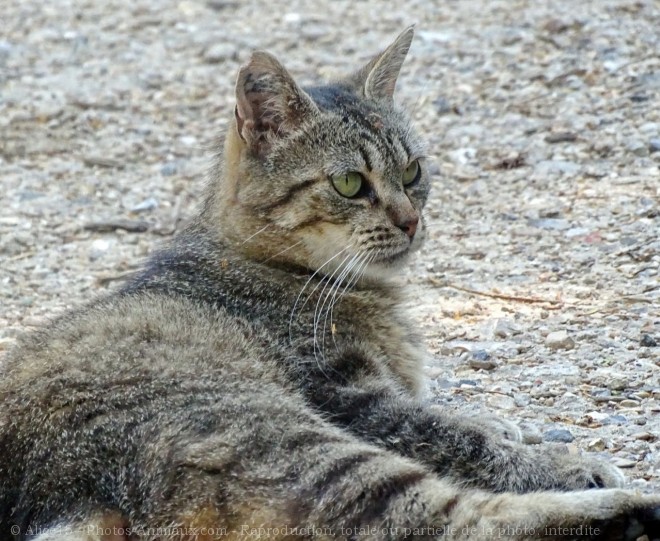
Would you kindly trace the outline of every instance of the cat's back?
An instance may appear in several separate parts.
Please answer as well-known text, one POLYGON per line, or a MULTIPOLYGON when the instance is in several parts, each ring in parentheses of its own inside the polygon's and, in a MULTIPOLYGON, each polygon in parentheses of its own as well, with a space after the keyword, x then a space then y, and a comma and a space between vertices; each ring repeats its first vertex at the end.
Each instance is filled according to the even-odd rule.
POLYGON ((98 486, 102 505, 111 506, 127 492, 125 464, 141 460, 152 466, 129 474, 150 487, 160 479, 158 466, 172 454, 169 442, 178 441, 182 450, 195 435, 214 429, 232 442, 252 437, 244 414, 254 409, 278 406, 300 410, 300 399, 263 346, 268 337, 245 320, 181 296, 147 292, 129 295, 116 294, 58 318, 49 324, 22 337, 0 368, 0 516, 7 517, 20 498, 30 513, 51 512, 71 502, 86 502, 88 486, 98 486), (43 512, 40 502, 49 502, 43 512))
POLYGON ((57 387, 84 387, 88 392, 130 380, 168 380, 181 382, 198 378, 231 380, 278 379, 279 375, 258 345, 267 340, 245 320, 228 315, 222 308, 212 308, 180 296, 145 292, 138 295, 113 295, 62 316, 44 327, 22 336, 0 369, 3 373, 0 394, 31 395, 48 394, 48 390, 57 387), (263 362, 255 363, 256 358, 262 358, 263 362))

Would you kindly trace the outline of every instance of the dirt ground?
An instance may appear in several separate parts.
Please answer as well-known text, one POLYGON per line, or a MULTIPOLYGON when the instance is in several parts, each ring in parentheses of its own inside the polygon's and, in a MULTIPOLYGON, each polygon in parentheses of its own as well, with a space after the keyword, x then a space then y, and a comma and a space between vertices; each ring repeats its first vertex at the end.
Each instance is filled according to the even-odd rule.
POLYGON ((352 0, 235 1, 211 0, 60 1, 51 3, 23 0, 3 3, 0 46, 0 351, 8 349, 18 333, 41 324, 47 317, 110 290, 185 219, 193 209, 218 137, 231 114, 233 83, 237 69, 255 47, 270 50, 304 83, 350 71, 383 47, 408 24, 417 23, 417 34, 398 87, 398 96, 428 140, 435 186, 427 211, 428 242, 408 272, 412 307, 433 351, 428 364, 431 398, 449 408, 487 409, 520 422, 530 443, 546 440, 574 452, 600 454, 624 468, 634 488, 660 490, 660 3, 649 1, 422 0, 392 3, 352 0))

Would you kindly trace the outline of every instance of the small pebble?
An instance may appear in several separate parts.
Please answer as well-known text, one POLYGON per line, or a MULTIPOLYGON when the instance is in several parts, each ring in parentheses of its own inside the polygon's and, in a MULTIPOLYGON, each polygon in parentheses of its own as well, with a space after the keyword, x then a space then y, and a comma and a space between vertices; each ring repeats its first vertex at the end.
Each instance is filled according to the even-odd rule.
POLYGON ((476 370, 484 370, 489 371, 494 369, 497 367, 497 363, 492 360, 481 360, 472 358, 468 361, 468 365, 472 368, 476 370))
POLYGON ((639 126, 639 132, 643 134, 654 136, 660 133, 660 123, 654 122, 646 122, 639 126))
POLYGON ((531 219, 527 222, 530 226, 542 229, 551 230, 566 230, 570 228, 570 223, 568 220, 559 218, 540 218, 538 219, 531 219))
POLYGON ((566 429, 552 429, 543 433, 543 437, 544 441, 551 442, 570 443, 575 439, 571 432, 566 429))
POLYGON ((477 152, 476 148, 470 147, 465 147, 452 150, 447 152, 447 155, 451 161, 455 164, 460 165, 465 165, 469 163, 475 159, 477 152))
POLYGON ((298 23, 302 20, 302 16, 299 13, 295 12, 290 12, 283 15, 283 21, 290 24, 294 24, 298 23))
POLYGON ((572 174, 577 174, 582 166, 574 162, 558 160, 545 160, 537 163, 534 171, 542 175, 561 174, 571 175, 572 174))
POLYGON ((95 260, 105 255, 108 251, 114 242, 112 242, 106 239, 97 239, 92 242, 89 253, 90 260, 95 260))
POLYGON ((648 432, 640 432, 632 435, 632 438, 636 440, 647 441, 651 442, 656 440, 657 436, 648 432))
POLYGON ((603 451, 606 449, 606 445, 605 441, 601 438, 597 438, 588 442, 587 447, 588 450, 594 452, 598 452, 603 451))
POLYGON ((59 116, 63 113, 64 110, 61 104, 54 102, 46 102, 44 103, 38 102, 33 105, 33 112, 34 118, 40 122, 46 122, 59 116))
POLYGON ((517 407, 524 407, 528 406, 531 402, 531 396, 525 393, 514 393, 514 401, 517 407))
POLYGON ((640 157, 644 157, 649 155, 650 150, 648 146, 641 141, 632 141, 627 145, 627 149, 633 154, 640 157))
POLYGON ((233 45, 226 43, 219 43, 211 46, 203 52, 203 58, 205 62, 212 64, 223 62, 234 58, 236 54, 236 50, 233 45))
POLYGON ((434 105, 436 113, 439 115, 442 115, 450 113, 454 110, 450 102, 446 98, 442 97, 438 97, 431 103, 434 105))
POLYGON ((238 3, 237 1, 217 0, 208 0, 206 3, 208 7, 216 11, 220 11, 232 7, 236 7, 238 3))
POLYGON ((577 140, 577 134, 570 132, 558 132, 549 134, 545 137, 545 141, 552 144, 554 143, 569 142, 573 142, 577 140))
POLYGON ((131 208, 131 212, 138 213, 147 211, 152 210, 158 207, 158 200, 152 197, 149 197, 138 204, 131 208))
POLYGON ((562 330, 549 333, 546 338, 545 343, 548 348, 557 350, 562 349, 572 349, 575 344, 572 338, 568 334, 567 332, 562 330))
POLYGON ((602 424, 607 425, 621 425, 628 424, 628 421, 626 417, 622 415, 609 415, 602 420, 602 424))
POLYGON ((614 377, 606 383, 607 387, 611 390, 616 391, 622 391, 628 388, 629 382, 624 378, 618 377, 614 377))
POLYGON ((450 381, 444 378, 440 378, 436 379, 431 380, 435 385, 437 388, 445 390, 450 389, 453 387, 459 387, 458 383, 450 381))
POLYGON ((15 47, 9 42, 4 40, 0 40, 0 59, 8 58, 13 51, 15 47))
POLYGON ((473 359, 481 361, 486 361, 490 359, 491 357, 490 353, 488 351, 481 349, 477 349, 472 352, 471 355, 473 359))
POLYGON ((493 332, 495 337, 502 338, 507 338, 516 333, 520 331, 515 324, 509 320, 504 318, 502 319, 498 319, 493 332))
POLYGON ((619 403, 620 406, 626 408, 634 408, 639 406, 640 402, 636 400, 629 399, 625 399, 620 402, 619 403))
POLYGON ((621 468, 632 468, 636 466, 637 465, 637 461, 632 460, 623 458, 619 458, 614 460, 613 464, 618 467, 621 468))
POLYGON ((510 411, 516 409, 516 405, 514 399, 509 396, 499 394, 495 394, 489 396, 487 400, 489 406, 493 408, 498 409, 510 411))
POLYGON ((647 334, 643 334, 642 337, 640 341, 640 345, 643 347, 657 347, 658 343, 655 338, 647 334))
POLYGON ((179 162, 168 162, 164 164, 160 168, 161 175, 166 176, 171 176, 177 174, 180 170, 180 166, 179 162))
POLYGON ((179 136, 179 140, 183 145, 188 146, 192 146, 197 144, 197 137, 190 135, 185 135, 180 137, 179 136))
MULTIPOLYGON (((629 484, 631 489, 643 491, 646 491, 649 484, 648 481, 642 478, 640 478, 631 480, 629 484)), ((637 541, 650 541, 648 536, 645 535, 637 539, 637 541)))
POLYGON ((593 397, 593 401, 597 404, 602 404, 606 402, 620 402, 626 398, 622 396, 614 396, 607 394, 609 395, 605 395, 595 396, 593 397))
POLYGON ((660 151, 660 138, 651 138, 649 142, 649 150, 651 153, 660 151))

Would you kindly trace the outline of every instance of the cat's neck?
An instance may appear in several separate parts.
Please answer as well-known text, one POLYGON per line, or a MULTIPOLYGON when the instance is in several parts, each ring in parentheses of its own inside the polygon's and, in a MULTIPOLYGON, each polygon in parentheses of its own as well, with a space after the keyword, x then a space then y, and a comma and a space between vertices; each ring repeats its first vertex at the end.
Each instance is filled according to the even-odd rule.
POLYGON ((211 172, 205 190, 202 211, 198 220, 211 234, 225 245, 240 248, 254 232, 256 225, 266 226, 265 222, 260 224, 256 218, 252 215, 242 199, 241 189, 242 181, 249 176, 250 172, 246 169, 245 150, 244 145, 235 132, 235 122, 231 123, 224 141, 222 156, 218 158, 217 162, 211 172))
POLYGON ((310 255, 304 244, 296 239, 289 240, 282 238, 287 232, 281 230, 255 213, 251 195, 248 190, 252 162, 248 155, 248 150, 235 129, 235 122, 231 122, 224 143, 224 153, 213 169, 205 191, 202 210, 196 222, 205 229, 205 233, 227 249, 249 260, 257 261, 266 261, 277 267, 287 266, 305 268, 310 255))

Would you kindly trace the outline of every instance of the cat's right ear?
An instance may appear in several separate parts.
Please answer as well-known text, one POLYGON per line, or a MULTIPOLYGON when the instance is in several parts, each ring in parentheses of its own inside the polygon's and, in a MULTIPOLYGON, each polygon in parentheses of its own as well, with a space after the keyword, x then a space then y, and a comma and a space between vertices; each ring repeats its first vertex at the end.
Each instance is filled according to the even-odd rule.
POLYGON ((414 34, 414 25, 407 28, 395 38, 394 42, 382 52, 376 56, 365 66, 342 82, 363 97, 390 102, 392 101, 396 83, 403 63, 409 50, 414 34))
POLYGON ((264 155, 270 148, 275 138, 285 136, 298 126, 307 115, 312 115, 319 111, 312 100, 295 82, 289 73, 272 54, 262 51, 253 52, 250 59, 239 71, 236 86, 236 128, 241 139, 258 155, 264 155))

